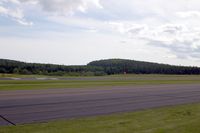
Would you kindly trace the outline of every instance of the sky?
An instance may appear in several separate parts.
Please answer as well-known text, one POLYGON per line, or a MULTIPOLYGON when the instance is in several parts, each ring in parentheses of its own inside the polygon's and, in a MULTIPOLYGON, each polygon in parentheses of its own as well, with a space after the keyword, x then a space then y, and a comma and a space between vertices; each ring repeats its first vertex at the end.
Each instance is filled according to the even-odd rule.
POLYGON ((178 65, 195 66, 200 66, 200 0, 0 0, 0 58, 24 61, 26 62, 47 63, 70 65, 84 65, 93 60, 116 58, 129 59, 178 65))

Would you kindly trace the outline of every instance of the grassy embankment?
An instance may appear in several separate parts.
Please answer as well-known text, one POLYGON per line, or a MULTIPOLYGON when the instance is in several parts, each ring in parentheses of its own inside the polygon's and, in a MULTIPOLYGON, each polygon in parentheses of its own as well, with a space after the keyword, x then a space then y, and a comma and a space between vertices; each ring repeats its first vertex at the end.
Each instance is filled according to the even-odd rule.
POLYGON ((66 120, 50 122, 46 123, 32 124, 13 126, 8 126, 0 127, 0 133, 200 133, 200 104, 192 104, 190 105, 182 105, 171 107, 167 107, 142 111, 131 113, 116 114, 107 116, 102 116, 86 118, 78 119, 66 120))
MULTIPOLYGON (((143 85, 164 84, 196 84, 200 83, 200 76, 196 75, 116 75, 112 76, 92 77, 64 77, 68 79, 64 80, 0 80, 0 90, 21 90, 40 89, 61 88, 84 88, 89 87, 110 86, 114 86, 135 85, 143 85)), ((22 77, 26 77, 23 75, 8 75, 11 77, 17 77, 15 78, 22 77)), ((28 77, 32 77, 35 75, 31 75, 28 77)))

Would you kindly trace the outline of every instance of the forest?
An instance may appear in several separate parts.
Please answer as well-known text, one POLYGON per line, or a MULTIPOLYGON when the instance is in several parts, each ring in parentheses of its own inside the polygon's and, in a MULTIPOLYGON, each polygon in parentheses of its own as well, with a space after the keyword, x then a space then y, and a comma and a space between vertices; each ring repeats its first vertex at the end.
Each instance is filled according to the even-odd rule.
POLYGON ((78 65, 70 66, 62 65, 50 64, 30 63, 12 60, 4 59, 0 59, 0 73, 5 74, 3 73, 14 74, 30 74, 60 76, 96 76, 110 75, 117 74, 190 74, 188 75, 195 74, 200 74, 200 69, 199 67, 187 66, 179 66, 164 64, 155 63, 140 61, 131 60, 123 59, 112 59, 93 61, 89 63, 86 65, 78 65))

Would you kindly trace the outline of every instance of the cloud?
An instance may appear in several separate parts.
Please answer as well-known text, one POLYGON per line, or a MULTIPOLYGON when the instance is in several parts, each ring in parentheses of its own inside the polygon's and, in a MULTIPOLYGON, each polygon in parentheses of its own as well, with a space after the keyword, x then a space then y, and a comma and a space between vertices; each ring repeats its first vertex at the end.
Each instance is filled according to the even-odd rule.
POLYGON ((200 43, 200 40, 196 40, 195 42, 193 41, 186 41, 174 40, 174 41, 170 43, 162 41, 153 40, 149 40, 148 44, 153 46, 166 48, 170 50, 176 57, 184 59, 196 58, 200 58, 200 46, 197 44, 200 43))
POLYGON ((182 52, 189 51, 195 51, 199 49, 198 43, 200 39, 199 37, 200 35, 200 31, 195 31, 197 30, 188 27, 184 25, 178 24, 167 24, 152 28, 147 33, 146 31, 146 35, 140 37, 153 42, 158 42, 162 45, 159 46, 167 47, 165 46, 173 48, 171 50, 182 52))
POLYGON ((87 9, 94 7, 99 8, 103 8, 99 1, 100 0, 18 0, 19 2, 24 3, 35 4, 41 7, 43 11, 47 12, 51 14, 58 14, 65 15, 69 13, 73 13, 77 11, 86 12, 87 9))
POLYGON ((200 11, 187 11, 185 12, 177 12, 176 15, 182 18, 196 17, 200 17, 200 11))
MULTIPOLYGON (((133 53, 140 47, 142 55, 148 55, 143 51, 148 51, 152 55, 157 52, 163 54, 167 51, 169 54, 168 58, 178 58, 173 60, 176 64, 176 60, 182 60, 179 58, 189 59, 193 58, 197 59, 200 58, 200 23, 199 25, 200 17, 200 1, 196 0, 173 0, 168 1, 164 0, 92 0, 0 0, 0 19, 4 19, 6 17, 22 25, 32 25, 34 23, 38 25, 30 28, 30 30, 25 30, 20 34, 25 34, 28 36, 33 36, 39 32, 42 36, 44 32, 48 37, 50 32, 56 32, 55 36, 61 33, 65 35, 74 33, 74 37, 78 34, 81 36, 86 35, 102 35, 109 36, 107 39, 95 38, 99 41, 100 39, 105 44, 112 46, 108 41, 113 41, 112 48, 118 43, 121 45, 120 50, 124 48, 133 51, 130 55, 131 58, 133 53), (114 37, 109 39, 111 36, 114 37), (111 39, 115 38, 115 40, 111 39)), ((21 29, 19 27, 3 25, 5 21, 1 21, 1 26, 5 29, 1 34, 6 34, 4 31, 9 32, 9 27, 13 36, 17 36, 17 35, 21 29)), ((94 42, 91 46, 97 46, 94 42)), ((164 60, 160 55, 160 60, 164 60)), ((113 51, 110 47, 109 51, 113 51)), ((125 51, 123 55, 127 55, 125 51)), ((84 43, 80 42, 78 43, 82 44, 84 43)), ((69 39, 68 37, 65 42, 69 39)), ((50 38, 45 36, 48 39, 50 38)), ((88 40, 90 40, 90 36, 88 40)))
POLYGON ((200 58, 200 30, 195 28, 194 29, 189 27, 189 26, 181 24, 170 24, 172 23, 154 26, 153 26, 141 24, 133 24, 125 22, 120 22, 114 23, 116 22, 110 22, 111 27, 115 30, 125 35, 128 35, 130 39, 131 38, 136 40, 138 39, 146 41, 146 44, 156 47, 161 47, 169 50, 175 57, 180 58, 188 58, 186 59, 193 58, 200 58))
POLYGON ((29 22, 25 20, 24 15, 22 10, 18 8, 14 9, 7 8, 3 6, 0 6, 0 15, 2 15, 8 17, 17 22, 23 25, 29 26, 33 24, 32 22, 29 22))
MULTIPOLYGON (((29 2, 34 2, 38 4, 42 9, 44 11, 50 13, 57 14, 61 14, 63 15, 76 12, 77 11, 86 12, 87 9, 93 6, 97 7, 98 8, 102 8, 102 7, 99 2, 99 0, 29 0, 29 2)), ((27 1, 25 0, 18 0, 25 3, 27 3, 27 1)))
POLYGON ((14 21, 18 22, 19 24, 29 26, 30 26, 34 24, 32 22, 28 22, 25 18, 23 9, 21 8, 20 8, 19 4, 20 6, 20 2, 17 0, 3 0, 0 4, 0 15, 10 18, 14 21))
POLYGON ((117 31, 123 34, 128 34, 132 37, 133 36, 139 36, 143 34, 145 33, 143 32, 146 32, 148 27, 146 27, 148 26, 144 24, 140 24, 128 22, 108 22, 108 23, 112 29, 117 31))
POLYGON ((179 25, 175 24, 177 25, 173 24, 165 24, 167 25, 162 25, 160 28, 159 26, 160 32, 172 34, 172 35, 175 34, 179 33, 185 30, 186 29, 183 25, 179 25))
POLYGON ((160 28, 163 30, 159 30, 161 31, 154 29, 156 30, 152 32, 155 32, 156 36, 148 35, 149 36, 144 36, 143 39, 147 40, 147 44, 158 47, 162 47, 167 49, 169 50, 179 58, 183 58, 187 59, 192 58, 200 58, 200 31, 195 31, 191 29, 183 28, 177 28, 177 26, 173 26, 175 27, 167 31, 165 28, 161 28, 162 26, 160 28))
POLYGON ((23 25, 30 25, 34 24, 32 22, 28 22, 25 18, 25 14, 27 7, 31 6, 35 7, 35 10, 40 8, 40 9, 49 15, 65 15, 74 14, 76 11, 85 12, 90 8, 103 8, 100 3, 99 0, 4 0, 0 2, 0 14, 11 18, 13 20, 23 25))

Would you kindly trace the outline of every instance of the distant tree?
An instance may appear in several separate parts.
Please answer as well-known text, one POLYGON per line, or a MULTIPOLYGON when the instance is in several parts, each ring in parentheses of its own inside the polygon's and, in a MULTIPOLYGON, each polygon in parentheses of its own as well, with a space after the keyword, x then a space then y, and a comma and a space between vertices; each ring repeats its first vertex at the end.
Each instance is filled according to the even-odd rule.
POLYGON ((30 72, 26 69, 24 69, 19 73, 24 74, 31 74, 31 72, 30 72))
POLYGON ((147 62, 131 60, 117 59, 113 59, 94 61, 86 65, 72 66, 57 65, 51 64, 46 64, 28 63, 10 60, 2 59, 0 59, 0 73, 9 73, 30 74, 56 75, 63 76, 61 75, 77 76, 93 76, 91 75, 99 76, 103 75, 120 74, 125 74, 123 73, 132 74, 184 74, 200 74, 200 68, 198 67, 194 67, 176 66, 172 65, 162 64, 147 62))
POLYGON ((14 68, 13 71, 13 73, 17 74, 21 71, 17 68, 14 68))
POLYGON ((6 73, 6 71, 7 73, 6 68, 0 67, 0 73, 6 73))

